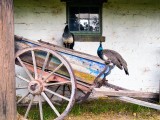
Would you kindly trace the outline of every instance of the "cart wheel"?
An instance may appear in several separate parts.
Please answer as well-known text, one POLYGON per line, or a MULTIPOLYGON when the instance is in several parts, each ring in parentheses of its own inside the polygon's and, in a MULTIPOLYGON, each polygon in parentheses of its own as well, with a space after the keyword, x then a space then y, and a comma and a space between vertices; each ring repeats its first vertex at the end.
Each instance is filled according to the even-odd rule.
POLYGON ((18 97, 17 98, 17 103, 18 107, 22 104, 28 102, 27 106, 27 110, 23 113, 25 118, 27 118, 29 113, 33 107, 31 108, 32 104, 39 104, 38 110, 39 108, 39 117, 38 119, 42 120, 44 119, 43 104, 45 100, 53 111, 54 115, 54 119, 58 120, 62 120, 69 112, 73 106, 75 101, 75 96, 76 88, 75 77, 71 67, 69 63, 65 58, 56 52, 55 51, 40 47, 32 47, 34 48, 29 48, 18 51, 16 54, 15 61, 16 59, 16 64, 22 67, 21 69, 25 70, 25 74, 21 75, 17 73, 16 74, 16 95, 19 96, 17 95, 21 93, 23 94, 22 97, 18 97), (58 86, 65 85, 69 86, 70 90, 70 94, 68 96, 64 96, 60 94, 51 88, 55 88, 58 86), (62 107, 60 107, 54 104, 54 98, 64 99, 63 100, 65 105, 62 107), (56 74, 61 74, 65 75, 67 79, 54 79, 54 78, 56 74), (49 97, 54 95, 51 100, 51 97, 49 97), (22 92, 23 91, 27 92, 26 93, 22 92), (64 108, 63 110, 61 109, 64 108))

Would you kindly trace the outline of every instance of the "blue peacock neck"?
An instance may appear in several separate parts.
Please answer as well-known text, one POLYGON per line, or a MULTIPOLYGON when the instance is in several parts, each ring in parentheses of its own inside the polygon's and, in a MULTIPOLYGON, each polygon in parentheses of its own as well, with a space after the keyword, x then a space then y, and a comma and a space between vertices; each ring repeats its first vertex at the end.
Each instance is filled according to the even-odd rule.
POLYGON ((97 50, 97 53, 100 58, 103 59, 103 49, 101 41, 100 44, 97 50))

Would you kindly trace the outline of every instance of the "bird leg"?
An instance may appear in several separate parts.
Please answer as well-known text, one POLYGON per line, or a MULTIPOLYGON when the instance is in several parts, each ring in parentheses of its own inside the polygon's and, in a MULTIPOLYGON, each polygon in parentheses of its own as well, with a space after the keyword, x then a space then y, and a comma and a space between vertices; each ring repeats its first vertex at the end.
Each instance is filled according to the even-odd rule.
POLYGON ((110 74, 112 69, 113 69, 115 65, 108 65, 108 69, 110 69, 105 73, 104 74, 103 80, 104 79, 105 79, 107 75, 109 75, 110 74))
POLYGON ((70 43, 67 43, 66 45, 67 46, 65 47, 70 49, 70 43))
POLYGON ((70 49, 70 43, 68 44, 69 46, 70 49))
POLYGON ((102 80, 96 83, 96 88, 100 88, 98 87, 104 86, 108 84, 108 79, 107 81, 104 77, 102 80))
POLYGON ((107 59, 109 60, 105 60, 105 64, 108 65, 111 63, 111 60, 107 59))

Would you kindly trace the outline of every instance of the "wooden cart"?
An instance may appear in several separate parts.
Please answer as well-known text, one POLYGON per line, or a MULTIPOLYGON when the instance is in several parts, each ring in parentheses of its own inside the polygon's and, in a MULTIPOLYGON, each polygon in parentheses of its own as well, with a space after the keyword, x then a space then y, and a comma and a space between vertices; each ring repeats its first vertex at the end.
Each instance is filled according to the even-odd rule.
MULTIPOLYGON (((41 41, 37 42, 32 41, 19 36, 15 36, 15 52, 16 50, 15 61, 16 65, 21 66, 20 71, 23 70, 26 74, 22 74, 16 71, 16 80, 18 81, 16 85, 17 101, 17 105, 21 105, 24 101, 28 102, 26 111, 24 115, 26 119, 27 117, 32 105, 36 103, 40 105, 38 107, 40 114, 40 119, 43 120, 43 102, 46 101, 52 109, 54 114, 57 116, 53 119, 62 120, 69 112, 73 106, 76 100, 80 102, 88 98, 94 88, 98 88, 103 85, 108 86, 117 90, 113 93, 109 92, 105 92, 107 96, 115 96, 122 100, 126 100, 130 97, 135 96, 137 92, 128 91, 129 94, 125 95, 122 91, 125 89, 110 84, 105 80, 104 73, 109 74, 114 66, 106 66, 102 60, 97 57, 83 53, 61 47, 41 41), (60 106, 58 105, 61 103, 65 104, 65 108, 63 110, 59 110, 60 106), (24 91, 22 96, 20 96, 18 91, 24 91), (116 93, 118 89, 122 92, 116 93), (121 97, 122 96, 126 96, 128 98, 121 97)), ((155 97, 158 94, 144 93, 142 95, 155 97)), ((160 109, 160 106, 156 105, 155 107, 150 103, 151 104, 151 108, 160 109)), ((150 107, 148 104, 143 106, 150 107)), ((103 93, 103 90, 98 92, 103 93)))

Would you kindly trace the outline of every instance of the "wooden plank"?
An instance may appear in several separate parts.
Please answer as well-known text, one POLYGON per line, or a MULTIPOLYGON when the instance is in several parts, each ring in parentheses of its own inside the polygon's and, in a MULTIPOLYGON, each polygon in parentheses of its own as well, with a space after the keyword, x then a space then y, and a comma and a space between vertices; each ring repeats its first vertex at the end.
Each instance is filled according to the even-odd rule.
POLYGON ((13 0, 0 0, 0 58, 1 56, 0 61, 0 120, 16 120, 16 102, 15 85, 15 72, 14 47, 14 30, 13 11, 13 0))
MULTIPOLYGON (((98 57, 87 54, 72 50, 62 47, 61 47, 42 41, 40 43, 33 41, 17 36, 15 36, 15 45, 16 51, 19 50, 30 47, 39 46, 41 46, 49 49, 54 50, 56 51, 67 59, 70 63, 73 69, 76 76, 77 77, 81 79, 84 82, 91 84, 93 84, 95 77, 103 70, 105 66, 104 61, 100 60, 98 57)), ((28 59, 27 62, 29 62, 29 55, 28 53, 26 58, 24 55, 25 60, 26 59, 28 59)), ((42 59, 44 58, 43 54, 38 53, 38 54, 42 59)), ((37 65, 39 65, 38 61, 40 61, 39 59, 37 62, 37 65)))
POLYGON ((141 100, 133 99, 135 98, 125 97, 119 97, 115 98, 126 102, 127 102, 135 104, 142 106, 147 107, 154 109, 160 110, 160 105, 147 102, 141 100))
POLYGON ((94 88, 93 91, 94 98, 95 97, 107 97, 107 96, 116 98, 116 99, 131 103, 139 105, 146 107, 148 107, 154 109, 160 110, 160 105, 151 103, 136 99, 130 97, 143 98, 156 98, 158 97, 158 93, 144 92, 134 91, 122 90, 116 91, 109 89, 94 88))
POLYGON ((100 88, 94 88, 93 92, 95 96, 101 97, 108 96, 114 97, 113 96, 115 97, 116 95, 116 97, 119 96, 133 97, 136 98, 158 98, 158 93, 144 92, 136 91, 132 91, 122 90, 116 91, 112 89, 102 88, 104 87, 100 88))
MULTIPOLYGON (((71 62, 70 63, 73 69, 74 73, 76 76, 76 78, 78 78, 85 82, 90 83, 92 84, 95 78, 100 71, 102 71, 101 68, 100 66, 99 68, 95 65, 91 63, 95 63, 91 61, 83 60, 82 57, 79 61, 78 58, 72 56, 68 57, 70 55, 64 55, 67 60, 71 62), (93 70, 94 72, 90 74, 90 72, 92 72, 93 70)), ((35 50, 36 61, 36 65, 37 63, 38 67, 42 67, 45 59, 45 55, 38 52, 38 54, 35 50)), ((47 70, 51 70, 56 67, 56 66, 60 64, 60 62, 55 58, 53 56, 46 68, 47 70)), ((33 64, 31 56, 31 53, 24 53, 26 54, 22 55, 21 56, 22 61, 24 61, 28 63, 33 64)), ((66 69, 63 67, 62 66, 58 72, 62 74, 66 75, 66 69)), ((17 61, 16 64, 18 64, 19 65, 17 61)))
POLYGON ((24 38, 20 36, 15 35, 15 41, 18 40, 22 40, 27 41, 33 44, 48 48, 49 49, 55 50, 56 51, 65 53, 76 56, 90 60, 96 61, 100 63, 104 64, 104 61, 99 58, 99 57, 88 54, 73 50, 58 46, 41 40, 38 41, 40 42, 35 42, 35 41, 24 38))
POLYGON ((115 90, 126 90, 130 91, 130 90, 116 85, 112 84, 108 82, 107 81, 106 86, 115 90))
POLYGON ((89 35, 84 35, 86 36, 82 35, 75 35, 75 41, 84 42, 101 42, 99 41, 104 42, 105 42, 105 38, 106 37, 102 36, 96 35, 98 36, 94 35, 95 36, 89 35))

